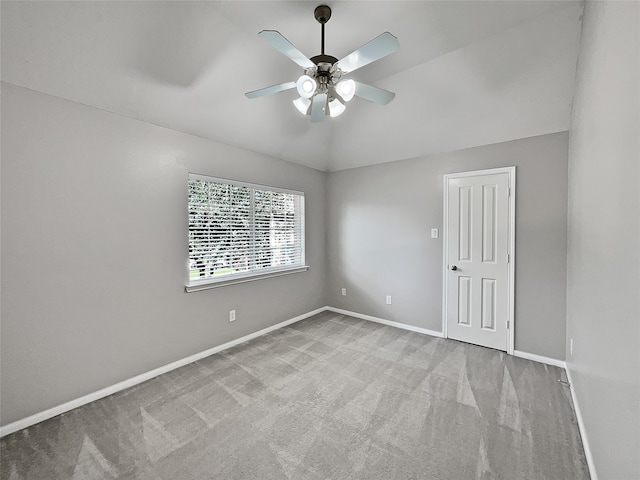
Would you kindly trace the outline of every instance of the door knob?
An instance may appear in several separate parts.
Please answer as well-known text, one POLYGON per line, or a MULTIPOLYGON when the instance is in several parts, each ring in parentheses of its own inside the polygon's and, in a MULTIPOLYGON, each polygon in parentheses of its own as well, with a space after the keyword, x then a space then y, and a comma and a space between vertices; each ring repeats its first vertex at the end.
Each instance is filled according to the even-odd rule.
POLYGON ((452 269, 450 270, 456 271, 458 269, 456 265, 452 265, 450 268, 452 269))

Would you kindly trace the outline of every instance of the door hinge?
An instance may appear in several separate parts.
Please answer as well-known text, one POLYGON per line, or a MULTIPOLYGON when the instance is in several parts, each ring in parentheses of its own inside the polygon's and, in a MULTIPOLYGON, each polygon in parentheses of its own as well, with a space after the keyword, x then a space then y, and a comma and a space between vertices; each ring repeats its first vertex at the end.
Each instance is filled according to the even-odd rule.
POLYGON ((507 330, 511 329, 510 328, 510 321, 507 321, 507 330))
POLYGON ((508 197, 512 196, 511 195, 511 187, 508 187, 508 197))
POLYGON ((507 254, 507 262, 509 265, 510 261, 510 254, 507 254))

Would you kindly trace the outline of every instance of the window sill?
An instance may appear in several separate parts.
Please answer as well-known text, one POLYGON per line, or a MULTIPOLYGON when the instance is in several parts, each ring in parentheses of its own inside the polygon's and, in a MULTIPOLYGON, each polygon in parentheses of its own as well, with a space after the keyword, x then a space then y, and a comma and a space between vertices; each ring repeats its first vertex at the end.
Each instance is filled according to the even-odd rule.
POLYGON ((227 279, 203 280, 190 283, 185 286, 185 292, 189 293, 243 283, 285 275, 293 274, 307 271, 310 266, 304 266, 300 267, 296 267, 283 270, 278 270, 265 273, 257 274, 252 273, 245 276, 238 276, 227 279))

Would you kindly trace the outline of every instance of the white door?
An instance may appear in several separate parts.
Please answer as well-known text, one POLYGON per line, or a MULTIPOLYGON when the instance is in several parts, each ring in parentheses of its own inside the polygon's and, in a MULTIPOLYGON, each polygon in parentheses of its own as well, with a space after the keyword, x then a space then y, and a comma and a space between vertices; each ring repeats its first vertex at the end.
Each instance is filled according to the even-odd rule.
POLYGON ((512 270, 509 265, 511 240, 510 217, 510 181, 515 174, 514 166, 507 169, 498 169, 445 176, 446 244, 445 253, 445 326, 447 337, 512 353, 513 347, 508 323, 511 317, 512 289, 511 282, 512 270))

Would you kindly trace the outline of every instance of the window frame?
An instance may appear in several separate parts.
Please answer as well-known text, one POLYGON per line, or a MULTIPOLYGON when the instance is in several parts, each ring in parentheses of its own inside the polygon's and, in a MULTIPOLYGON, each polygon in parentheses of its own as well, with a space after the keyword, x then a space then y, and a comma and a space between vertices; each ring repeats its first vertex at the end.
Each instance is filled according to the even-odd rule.
MULTIPOLYGON (((187 184, 187 232, 190 233, 189 216, 190 205, 189 192, 189 182, 193 180, 250 188, 252 198, 255 190, 289 194, 299 196, 301 204, 295 221, 302 223, 300 236, 301 260, 300 264, 270 267, 222 275, 218 278, 190 279, 190 270, 189 239, 187 235, 187 251, 185 292, 192 292, 258 280, 307 271, 309 267, 306 263, 305 251, 306 245, 306 234, 305 215, 306 211, 305 194, 301 191, 277 187, 194 173, 189 173, 187 184)), ((252 207, 250 211, 250 223, 254 226, 256 219, 255 212, 252 207)))

